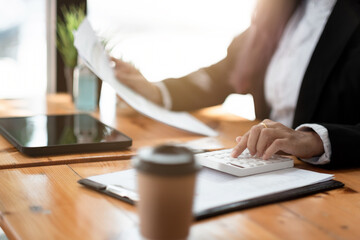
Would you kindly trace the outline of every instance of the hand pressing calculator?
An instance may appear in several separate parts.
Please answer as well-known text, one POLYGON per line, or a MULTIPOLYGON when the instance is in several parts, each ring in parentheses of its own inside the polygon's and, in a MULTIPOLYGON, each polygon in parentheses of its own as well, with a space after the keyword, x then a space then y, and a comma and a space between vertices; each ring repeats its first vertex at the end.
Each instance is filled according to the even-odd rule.
POLYGON ((231 157, 232 149, 225 149, 216 151, 197 154, 195 155, 197 160, 203 166, 220 171, 233 175, 241 177, 256 174, 288 168, 293 167, 294 163, 292 159, 290 158, 283 157, 279 155, 273 155, 270 159, 266 160, 256 157, 252 156, 247 149, 240 155, 236 158, 231 157))

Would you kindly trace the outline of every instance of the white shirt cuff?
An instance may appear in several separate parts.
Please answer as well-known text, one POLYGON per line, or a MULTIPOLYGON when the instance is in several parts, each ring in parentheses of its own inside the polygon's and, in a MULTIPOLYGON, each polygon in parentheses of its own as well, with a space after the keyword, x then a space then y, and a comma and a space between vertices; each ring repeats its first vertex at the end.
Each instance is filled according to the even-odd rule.
POLYGON ((331 152, 331 145, 330 140, 328 135, 328 131, 324 126, 317 124, 303 124, 299 126, 294 130, 306 130, 304 129, 309 128, 311 129, 318 134, 321 139, 323 143, 324 149, 325 152, 319 157, 315 157, 307 159, 300 159, 302 160, 309 163, 317 165, 321 165, 326 164, 330 162, 331 152))
POLYGON ((162 96, 163 107, 168 110, 170 110, 172 107, 172 100, 169 92, 166 86, 163 82, 159 81, 161 82, 156 82, 154 83, 159 89, 162 96))

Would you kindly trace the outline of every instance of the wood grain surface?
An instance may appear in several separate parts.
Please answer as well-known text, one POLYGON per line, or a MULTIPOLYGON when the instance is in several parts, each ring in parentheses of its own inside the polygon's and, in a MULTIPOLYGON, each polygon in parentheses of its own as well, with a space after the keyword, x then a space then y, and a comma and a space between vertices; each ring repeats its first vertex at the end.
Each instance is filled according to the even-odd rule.
MULTIPOLYGON (((54 165, 84 162, 105 161, 129 159, 134 156, 138 148, 144 146, 151 146, 166 143, 176 143, 189 141, 203 137, 203 136, 191 133, 168 126, 143 116, 130 108, 124 109, 117 109, 116 115, 112 116, 112 118, 102 115, 102 111, 98 111, 90 112, 89 114, 124 133, 133 139, 133 146, 126 150, 111 152, 107 152, 76 154, 69 154, 39 157, 30 157, 21 153, 10 143, 2 136, 0 136, 0 169, 4 169, 28 167, 54 165)), ((42 114, 67 114, 78 113, 71 101, 70 96, 63 94, 56 94, 54 95, 48 95, 47 98, 38 98, 18 100, 0 100, 0 117, 7 117, 30 116, 42 114)), ((251 126, 255 122, 249 122, 242 118, 231 115, 221 111, 219 107, 215 107, 199 111, 193 114, 207 124, 220 132, 218 139, 227 147, 233 146, 235 137, 251 126), (241 122, 241 127, 238 126, 241 122)))
MULTIPOLYGON (((175 129, 147 118, 131 110, 118 109, 113 119, 104 118, 99 110, 90 114, 133 138, 133 147, 126 151, 85 154, 78 154, 33 158, 21 154, 8 142, 0 136, 0 225, 10 239, 141 239, 138 232, 139 224, 136 207, 86 188, 77 183, 79 179, 95 175, 113 172, 131 168, 130 159, 140 147, 164 143, 181 142, 202 138, 202 136, 175 129)), ((312 166, 295 159, 295 167, 334 174, 336 179, 344 183, 346 187, 297 199, 230 213, 193 223, 189 239, 337 239, 360 239, 360 169, 328 170, 312 166)), ((0 100, 0 117, 42 114, 63 114, 76 112, 67 95, 52 95, 44 99, 39 98, 32 101, 16 100, 0 100)), ((233 147, 235 136, 244 134, 256 121, 252 122, 226 113, 218 107, 214 107, 192 113, 220 133, 217 139, 226 147, 233 147)))
MULTIPOLYGON (((131 205, 81 186, 77 181, 82 178, 131 168, 130 160, 116 161, 98 162, 4 170, 0 171, 1 186, 0 191, 0 224, 10 239, 140 239, 138 232, 139 224, 136 208, 131 205)), ((354 170, 320 171, 335 174, 336 179, 345 183, 346 187, 297 199, 235 212, 196 222, 192 226, 189 239, 360 239, 360 230, 357 225, 360 221, 360 195, 358 191, 360 184, 360 172, 358 168, 354 170)), ((299 161, 295 165, 314 170, 320 170, 299 161)))

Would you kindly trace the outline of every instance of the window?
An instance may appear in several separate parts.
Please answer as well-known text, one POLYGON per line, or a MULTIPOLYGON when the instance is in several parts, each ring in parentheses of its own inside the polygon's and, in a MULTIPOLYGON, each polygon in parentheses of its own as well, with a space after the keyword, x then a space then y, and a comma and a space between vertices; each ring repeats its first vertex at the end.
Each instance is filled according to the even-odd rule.
POLYGON ((0 98, 11 98, 24 97, 34 95, 45 94, 46 88, 46 39, 45 0, 14 0, 8 1, 4 0, 0 0, 0 32, 0 98))
POLYGON ((156 81, 170 77, 179 77, 202 67, 215 63, 225 56, 227 47, 233 37, 241 32, 249 25, 251 12, 255 1, 222 0, 116 0, 88 0, 88 13, 90 21, 97 32, 106 40, 110 40, 109 45, 114 47, 111 52, 113 56, 123 58, 134 63, 149 81, 156 81))

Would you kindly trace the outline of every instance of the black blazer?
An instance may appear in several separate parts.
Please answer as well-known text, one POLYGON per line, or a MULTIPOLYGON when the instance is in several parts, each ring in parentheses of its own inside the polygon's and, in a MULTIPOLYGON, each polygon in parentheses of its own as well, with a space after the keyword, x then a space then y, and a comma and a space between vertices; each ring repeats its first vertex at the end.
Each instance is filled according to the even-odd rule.
MULTIPOLYGON (((293 127, 306 123, 319 123, 328 129, 332 152, 330 166, 334 167, 360 165, 360 119, 360 0, 338 0, 331 14, 314 51, 304 76, 294 116, 293 127)), ((234 39, 228 50, 228 54, 226 58, 218 63, 198 71, 204 71, 211 77, 210 88, 200 88, 195 79, 191 77, 193 73, 180 79, 169 79, 164 81, 172 97, 174 110, 190 110, 222 103, 228 94, 234 91, 228 83, 228 75, 233 67, 236 53, 241 50, 241 40, 246 36, 246 32, 234 39)), ((263 86, 264 73, 259 73, 258 79, 254 79, 255 87, 252 92, 254 99, 257 118, 262 119, 269 116, 269 109, 264 99, 263 86)))
POLYGON ((319 40, 304 76, 296 108, 293 126, 308 122, 321 124, 328 129, 332 152, 331 159, 331 165, 336 166, 352 164, 360 164, 360 155, 357 153, 360 148, 360 0, 338 0, 319 40))

